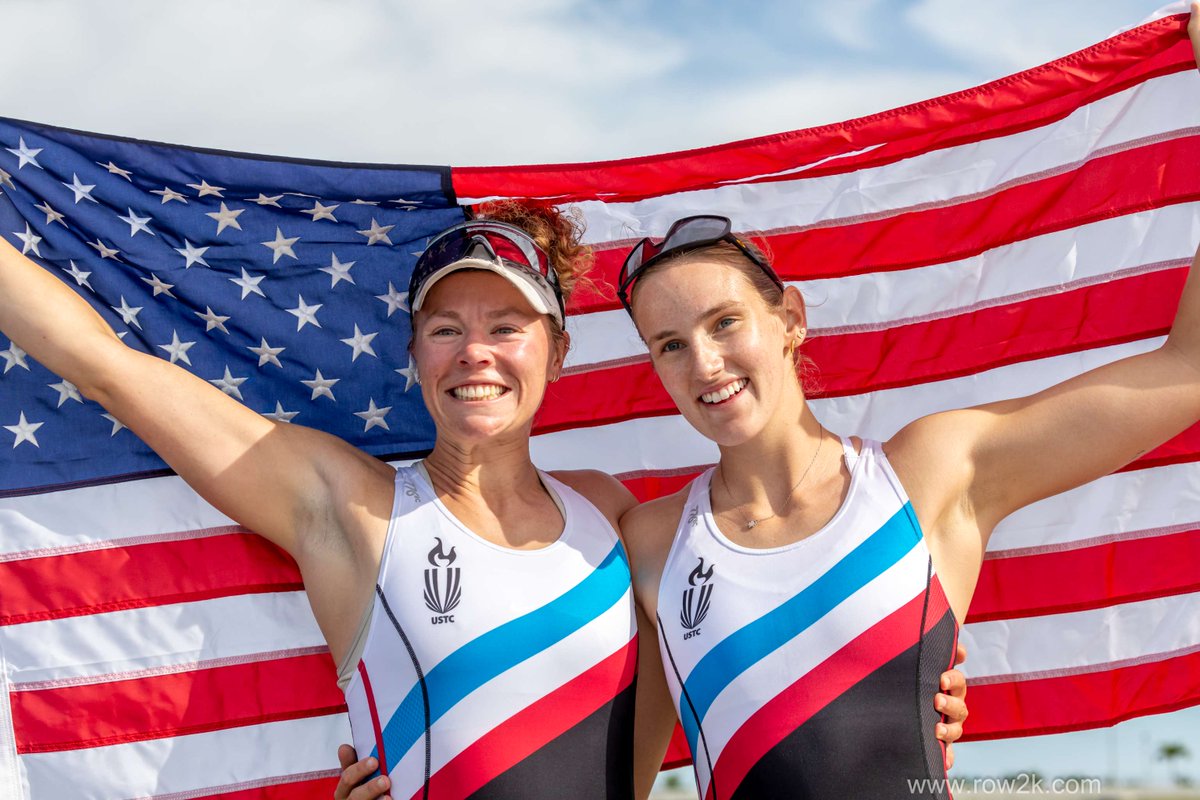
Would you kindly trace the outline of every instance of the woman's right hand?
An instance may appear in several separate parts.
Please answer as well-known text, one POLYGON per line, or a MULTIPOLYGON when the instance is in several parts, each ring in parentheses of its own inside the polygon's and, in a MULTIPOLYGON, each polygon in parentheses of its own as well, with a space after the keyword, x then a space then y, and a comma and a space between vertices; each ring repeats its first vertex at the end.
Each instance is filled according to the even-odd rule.
POLYGON ((334 794, 334 800, 391 800, 386 793, 390 786, 390 780, 386 775, 370 781, 366 781, 378 768, 377 760, 372 756, 358 761, 356 752, 352 746, 344 744, 339 747, 338 755, 343 771, 334 794))

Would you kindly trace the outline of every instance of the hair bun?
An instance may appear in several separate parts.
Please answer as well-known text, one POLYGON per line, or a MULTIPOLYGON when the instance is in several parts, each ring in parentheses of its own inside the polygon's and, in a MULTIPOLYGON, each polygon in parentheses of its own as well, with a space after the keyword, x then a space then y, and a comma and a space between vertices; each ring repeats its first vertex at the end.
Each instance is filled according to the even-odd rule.
POLYGON ((593 264, 593 255, 591 247, 582 243, 583 225, 580 213, 574 209, 565 212, 551 205, 519 200, 504 200, 481 204, 477 207, 476 218, 507 223, 524 230, 549 257, 551 267, 555 270, 565 302, 569 301, 571 295, 581 281, 586 285, 591 285, 586 276, 593 264))

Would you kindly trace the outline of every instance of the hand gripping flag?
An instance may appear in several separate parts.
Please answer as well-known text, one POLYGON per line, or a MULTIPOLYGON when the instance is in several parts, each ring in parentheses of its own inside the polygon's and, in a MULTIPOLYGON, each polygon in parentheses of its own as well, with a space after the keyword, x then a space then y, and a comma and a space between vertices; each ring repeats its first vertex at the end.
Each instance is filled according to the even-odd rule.
MULTIPOLYGON (((457 169, 312 163, 153 145, 0 119, 0 233, 87 298, 130 345, 178 363, 274 420, 321 427, 382 458, 405 459, 427 451, 433 438, 407 363, 407 274, 429 236, 464 217, 464 207, 494 197, 536 198, 578 208, 608 286, 573 303, 568 375, 553 386, 535 427, 534 459, 542 468, 598 468, 614 473, 643 499, 675 489, 716 459, 716 451, 676 414, 610 288, 625 245, 689 213, 721 212, 768 246, 783 277, 799 286, 809 300, 814 411, 830 429, 885 439, 907 422, 926 413, 1031 393, 1094 366, 1155 347, 1167 332, 1200 229, 1200 83, 1179 15, 1145 24, 1064 59, 972 90, 846 123, 688 152, 599 164, 457 169)), ((131 432, 7 340, 0 343, 0 666, 0 796, 20 798, 325 798, 337 777, 335 746, 350 739, 333 669, 289 558, 198 500, 131 432)), ((965 629, 972 689, 968 738, 997 738, 1088 728, 1200 702, 1200 431, 1194 428, 1108 477, 1015 513, 995 532, 965 629)))

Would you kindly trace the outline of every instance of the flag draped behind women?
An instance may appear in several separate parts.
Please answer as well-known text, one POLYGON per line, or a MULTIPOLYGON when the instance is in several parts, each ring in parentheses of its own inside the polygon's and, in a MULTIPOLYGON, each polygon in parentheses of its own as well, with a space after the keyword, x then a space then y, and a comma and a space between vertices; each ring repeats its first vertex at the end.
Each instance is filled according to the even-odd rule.
MULTIPOLYGON (((0 119, 0 233, 91 301, 128 344, 177 363, 272 419, 323 428, 380 457, 401 461, 429 450, 433 437, 408 365, 407 275, 428 238, 488 197, 540 198, 579 209, 598 254, 600 288, 573 303, 568 374, 553 387, 535 425, 534 460, 543 468, 598 468, 614 473, 643 499, 675 489, 716 459, 716 451, 677 415, 611 289, 624 247, 690 213, 721 213, 768 247, 782 276, 800 287, 809 302, 812 406, 828 428, 883 439, 922 414, 1030 393, 1103 363, 1157 346, 1168 330, 1200 227, 1200 84, 1180 16, 1159 19, 1053 63, 972 90, 851 122, 682 153, 596 164, 458 169, 303 162, 155 145, 0 119)), ((200 501, 126 428, 7 340, 0 338, 0 443, 10 444, 0 468, 0 795, 6 797, 141 798, 324 798, 335 780, 337 743, 349 740, 341 694, 291 560, 200 501)), ((995 532, 963 636, 970 650, 971 738, 997 738, 1087 728, 1200 702, 1200 436, 1197 427, 1116 473, 1013 514, 995 532)))

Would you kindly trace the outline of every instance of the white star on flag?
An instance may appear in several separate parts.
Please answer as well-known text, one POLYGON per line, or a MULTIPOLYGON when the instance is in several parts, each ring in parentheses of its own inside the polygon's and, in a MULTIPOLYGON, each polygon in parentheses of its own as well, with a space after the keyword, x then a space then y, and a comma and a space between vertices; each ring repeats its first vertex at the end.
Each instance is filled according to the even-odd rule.
POLYGON ((418 377, 417 366, 410 355, 407 366, 403 368, 395 369, 395 372, 405 377, 406 381, 405 388, 406 393, 415 385, 419 384, 418 377))
POLYGON ((249 294, 253 293, 261 296, 265 298, 265 294, 259 285, 264 279, 266 275, 252 276, 242 267, 242 274, 240 278, 227 279, 240 287, 242 291, 240 299, 244 300, 249 294))
POLYGON ((137 319, 137 315, 142 309, 142 307, 130 307, 124 297, 120 296, 120 307, 112 307, 122 318, 126 325, 141 328, 141 326, 137 319))
POLYGON ((225 191, 225 187, 210 186, 204 179, 198 184, 187 184, 188 188, 192 188, 198 192, 198 197, 215 196, 219 198, 223 198, 221 192, 225 191))
POLYGON ((0 358, 4 358, 5 362, 3 373, 6 374, 13 368, 18 366, 27 370, 30 369, 26 360, 27 353, 14 342, 10 342, 10 347, 6 350, 0 352, 0 358))
POLYGON ((339 340, 353 348, 352 362, 356 360, 361 354, 365 353, 372 356, 377 357, 376 353, 372 349, 371 342, 378 334, 378 332, 366 334, 361 332, 356 323, 354 326, 354 335, 350 338, 339 340))
POLYGON ((59 395, 56 407, 60 407, 69 399, 82 404, 83 400, 81 395, 76 386, 65 379, 55 384, 49 384, 48 387, 57 391, 59 395))
POLYGON ((6 148, 7 151, 17 156, 19 160, 18 169, 19 170, 29 163, 40 169, 42 168, 36 159, 37 155, 42 152, 43 148, 32 149, 28 148, 24 142, 23 138, 20 138, 18 148, 6 148))
POLYGON ((201 264, 207 267, 209 266, 203 257, 204 253, 211 248, 207 247, 198 248, 194 246, 186 239, 184 241, 184 248, 175 248, 175 251, 184 257, 186 261, 185 265, 185 269, 197 263, 201 264))
POLYGON ((118 218, 130 225, 131 230, 130 234, 132 238, 137 233, 143 231, 153 236, 154 232, 149 229, 148 224, 153 219, 149 216, 143 217, 139 217, 130 207, 128 210, 128 216, 118 216, 118 218))
POLYGON ((160 195, 162 199, 160 204, 165 204, 171 201, 179 201, 187 205, 188 201, 184 195, 168 187, 165 187, 161 190, 151 190, 152 194, 160 195))
POLYGON ((41 256, 38 245, 44 239, 33 233, 27 221, 25 233, 15 232, 13 235, 23 242, 22 254, 26 254, 31 251, 40 258, 41 256))
POLYGON ((230 210, 226 204, 222 201, 219 211, 206 213, 206 216, 218 222, 217 236, 228 227, 232 227, 238 230, 242 230, 240 224, 237 220, 238 216, 243 213, 245 209, 230 210))
POLYGON ((230 320, 230 316, 224 316, 216 314, 210 307, 206 306, 206 313, 192 312, 206 322, 206 333, 216 328, 227 335, 230 334, 223 322, 230 320))
POLYGON ((284 196, 282 194, 269 197, 260 192, 259 196, 256 198, 247 198, 245 202, 253 202, 261 206, 272 206, 278 208, 282 208, 278 201, 284 196))
POLYGON ((258 366, 261 367, 269 363, 281 368, 283 367, 277 356, 287 348, 283 347, 271 347, 267 342, 265 338, 261 338, 261 344, 257 347, 246 348, 259 357, 258 366))
POLYGON ((397 310, 401 310, 407 313, 410 309, 407 303, 408 292, 400 292, 394 288, 392 283, 388 281, 388 290, 386 294, 376 296, 376 298, 384 302, 388 307, 387 316, 390 317, 397 310))
POLYGON ((264 412, 263 416, 276 421, 286 423, 290 423, 293 418, 298 415, 299 411, 285 411, 278 400, 274 412, 264 412))
POLYGON ((41 204, 33 206, 38 210, 46 214, 46 224, 48 225, 56 222, 66 227, 64 220, 65 215, 54 210, 46 201, 41 204))
POLYGON ((298 295, 298 306, 294 309, 288 309, 287 312, 296 316, 298 320, 297 331, 300 331, 305 325, 310 323, 319 328, 322 327, 316 318, 316 313, 322 306, 323 304, 307 305, 303 299, 302 295, 298 295))
POLYGON ((8 187, 11 191, 16 188, 11 179, 11 174, 0 168, 0 186, 8 187))
POLYGON ((374 400, 370 397, 369 404, 369 408, 361 412, 354 412, 354 415, 365 421, 364 433, 370 430, 374 427, 382 427, 385 431, 390 429, 384 418, 390 412, 392 407, 376 407, 374 400))
POLYGON ((297 258, 291 246, 300 240, 299 236, 287 238, 283 235, 281 229, 277 227, 276 240, 262 243, 260 244, 273 250, 273 263, 277 263, 280 258, 285 255, 295 259, 297 258))
POLYGON ((228 366, 226 364, 223 377, 219 379, 210 379, 209 382, 216 386, 225 393, 239 400, 243 400, 239 387, 243 383, 249 378, 246 377, 236 378, 232 376, 228 366))
POLYGON ((340 262, 336 254, 332 254, 332 262, 330 266, 320 268, 321 271, 331 275, 332 279, 331 288, 335 288, 340 281, 344 280, 352 284, 356 283, 350 273, 350 269, 355 265, 355 261, 344 263, 340 262))
POLYGON ((94 291, 87 279, 92 273, 89 271, 84 271, 79 268, 73 260, 69 260, 70 268, 67 272, 76 280, 78 285, 85 286, 90 290, 94 291))
POLYGON ((88 242, 87 244, 98 252, 102 258, 106 259, 121 260, 116 257, 120 254, 120 250, 106 246, 99 238, 94 242, 88 242))
POLYGON ((16 435, 16 439, 13 445, 14 449, 23 442, 27 441, 40 448, 35 435, 36 430, 40 428, 44 423, 39 422, 35 423, 28 422, 22 410, 18 425, 3 426, 8 430, 16 435))
POLYGON ((314 201, 314 207, 310 209, 302 209, 300 213, 309 214, 314 222, 323 219, 327 219, 336 222, 338 222, 332 212, 340 206, 337 204, 326 206, 322 205, 319 201, 314 201))
POLYGON ((99 203, 91 196, 90 192, 95 188, 95 185, 85 185, 81 183, 77 175, 73 173, 73 184, 61 183, 73 192, 75 196, 74 204, 78 204, 81 200, 86 199, 95 203, 99 203))
POLYGON ((130 182, 131 182, 131 172, 123 169, 117 166, 110 160, 107 164, 96 162, 98 166, 105 168, 110 174, 118 175, 130 182))
POLYGON ((186 352, 197 343, 194 341, 183 342, 178 338, 177 331, 173 330, 171 343, 166 345, 158 345, 159 348, 165 350, 169 356, 170 363, 175 363, 181 361, 186 364, 192 365, 186 352))
POLYGON ((126 426, 109 413, 104 413, 100 415, 112 423, 112 429, 109 437, 115 436, 117 432, 126 427, 126 426))
POLYGON ((173 299, 177 299, 170 290, 176 285, 164 282, 156 275, 152 273, 150 278, 141 277, 141 280, 153 287, 153 296, 156 297, 160 294, 165 294, 173 299))
POLYGON ((336 378, 330 379, 324 378, 320 369, 317 369, 313 380, 302 380, 301 383, 312 390, 311 400, 315 401, 321 395, 327 396, 332 400, 336 401, 331 390, 332 386, 341 380, 336 378))
POLYGON ((387 233, 394 228, 394 225, 380 226, 374 218, 371 219, 371 228, 364 230, 357 230, 358 233, 368 238, 367 244, 372 245, 383 242, 389 245, 393 244, 387 233))

